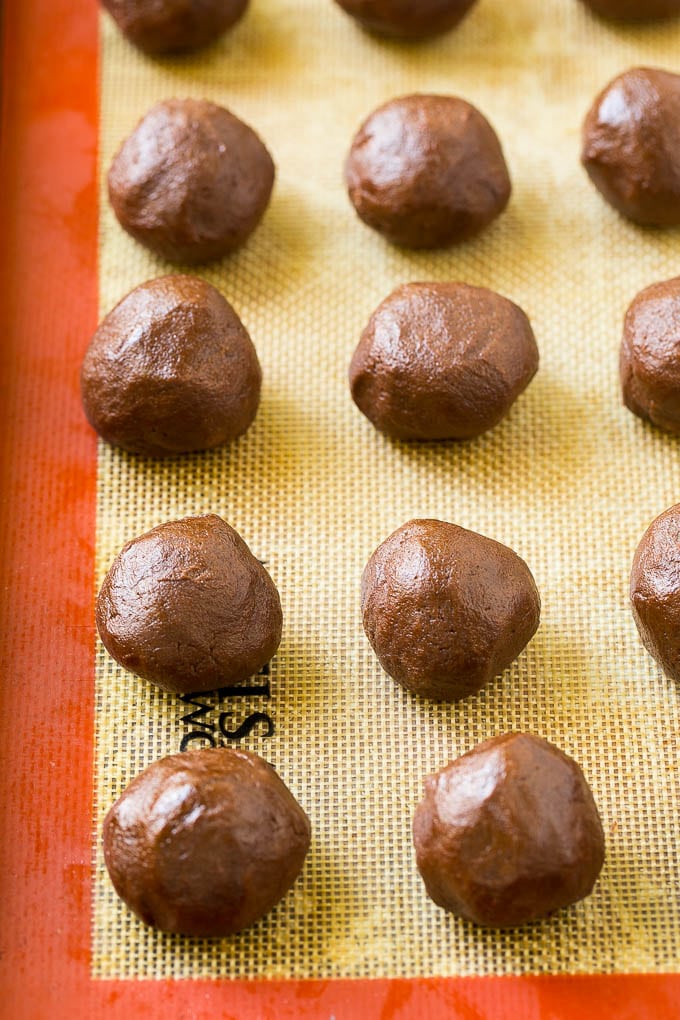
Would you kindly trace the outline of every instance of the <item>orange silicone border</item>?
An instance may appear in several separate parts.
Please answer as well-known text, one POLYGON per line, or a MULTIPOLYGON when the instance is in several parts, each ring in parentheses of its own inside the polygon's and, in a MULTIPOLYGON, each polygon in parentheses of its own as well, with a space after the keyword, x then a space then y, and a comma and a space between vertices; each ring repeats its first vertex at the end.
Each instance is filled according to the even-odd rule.
POLYGON ((295 1018, 459 1018, 465 1020, 582 1020, 600 1015, 608 1020, 656 1020, 680 1016, 680 976, 521 977, 378 981, 93 981, 90 975, 91 845, 94 632, 92 606, 95 511, 96 445, 80 410, 77 381, 79 362, 97 316, 97 220, 96 153, 98 122, 98 5, 96 0, 6 0, 4 13, 1 193, 6 214, 0 304, 5 321, 0 340, 0 450, 0 669, 0 740, 3 792, 0 821, 0 1016, 9 1020, 173 1018, 255 1020, 295 1018))

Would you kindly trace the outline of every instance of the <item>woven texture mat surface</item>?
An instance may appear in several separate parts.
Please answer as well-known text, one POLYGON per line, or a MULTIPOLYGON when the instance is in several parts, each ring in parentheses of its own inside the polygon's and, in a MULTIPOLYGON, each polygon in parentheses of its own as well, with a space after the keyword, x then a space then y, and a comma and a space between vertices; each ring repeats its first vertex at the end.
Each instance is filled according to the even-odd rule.
POLYGON ((173 268, 149 255, 121 231, 107 206, 103 178, 114 149, 153 102, 169 96, 207 97, 230 108, 257 129, 276 158, 278 177, 270 210, 245 250, 200 272, 232 301, 253 337, 264 371, 263 403, 253 429, 232 447, 158 464, 101 446, 98 507, 98 580, 124 542, 164 520, 210 511, 223 515, 265 562, 281 592, 285 616, 283 642, 260 691, 246 697, 205 696, 202 713, 127 674, 97 649, 96 842, 104 812, 133 776, 197 729, 235 730, 260 712, 243 744, 270 759, 312 818, 313 848, 300 881, 270 917, 240 936, 216 942, 167 937, 144 928, 116 898, 98 852, 92 970, 98 977, 229 976, 362 977, 509 973, 672 971, 680 958, 678 693, 641 648, 627 602, 628 574, 636 543, 653 516, 680 499, 680 452, 676 441, 642 424, 620 406, 616 363, 623 311, 641 286, 679 273, 679 234, 643 232, 621 221, 593 191, 578 163, 580 122, 594 95, 615 73, 638 63, 680 70, 680 27, 622 30, 595 22, 575 0, 482 0, 458 32, 414 49, 364 36, 329 0, 255 0, 241 25, 211 50, 190 59, 153 61, 138 54, 103 19, 102 102, 101 311, 105 312, 134 285, 173 268), (491 735, 512 729, 529 729, 557 743, 582 764, 600 806, 607 835, 607 863, 592 898, 541 923, 505 932, 483 931, 449 917, 426 899, 410 845, 410 821, 425 775, 491 735), (383 675, 362 632, 358 593, 363 565, 378 542, 414 515, 452 521, 507 543, 528 561, 542 594, 541 629, 518 663, 478 695, 452 707, 414 699, 383 675), (400 445, 379 436, 352 405, 345 376, 351 354, 371 310, 401 281, 451 279, 489 286, 517 301, 531 317, 541 351, 541 370, 504 424, 477 441, 461 444, 400 445), (358 123, 381 101, 415 90, 465 96, 487 115, 501 136, 515 186, 510 207, 480 239, 446 252, 413 254, 392 249, 356 219, 342 187, 342 161, 358 123))

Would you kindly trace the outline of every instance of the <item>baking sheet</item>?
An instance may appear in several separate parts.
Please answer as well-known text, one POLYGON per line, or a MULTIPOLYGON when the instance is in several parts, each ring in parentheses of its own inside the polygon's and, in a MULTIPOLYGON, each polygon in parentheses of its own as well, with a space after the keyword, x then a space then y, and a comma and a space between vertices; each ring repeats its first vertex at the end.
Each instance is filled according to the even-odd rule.
MULTIPOLYGON (((241 743, 272 761, 312 818, 314 844, 303 876, 281 906, 249 932, 219 942, 167 937, 142 927, 115 897, 98 856, 91 963, 94 979, 185 977, 382 977, 452 975, 672 972, 680 956, 678 814, 678 696, 641 648, 626 601, 632 551, 648 522, 680 494, 677 442, 636 420, 620 406, 616 357, 625 305, 643 285, 677 274, 678 234, 642 231, 618 219, 592 189, 578 163, 580 121, 594 95, 610 77, 634 63, 678 69, 679 27, 619 29, 596 22, 575 1, 483 0, 458 31, 416 48, 366 37, 330 3, 308 0, 257 0, 240 26, 207 52, 178 60, 152 60, 134 52, 102 18, 101 105, 100 309, 103 314, 136 283, 173 269, 123 235, 105 201, 104 175, 117 144, 152 103, 167 96, 203 96, 223 104, 256 128, 272 151, 279 172, 271 208, 245 250, 200 272, 233 302, 255 341, 264 369, 263 402, 254 428, 232 447, 157 464, 106 448, 99 450, 96 570, 98 580, 123 542, 165 519, 209 511, 222 514, 266 563, 282 595, 285 634, 261 697, 204 699, 217 734, 222 711, 234 732, 255 710, 273 721, 258 724, 241 743), (600 806, 607 835, 607 863, 592 898, 543 922, 509 932, 482 931, 446 915, 425 898, 410 843, 410 820, 425 775, 487 737, 508 729, 530 729, 554 741, 581 762, 600 806), (452 707, 419 700, 399 690, 380 670, 360 628, 359 585, 363 565, 377 543, 414 515, 448 519, 511 545, 531 565, 543 599, 542 628, 516 664, 478 695, 452 707), (471 443, 405 445, 380 437, 350 403, 345 369, 372 308, 399 282, 453 279, 490 287, 520 303, 532 320, 541 352, 540 372, 503 425, 471 443), (513 198, 505 215, 478 239, 444 253, 407 253, 390 247, 355 218, 342 186, 342 163, 354 130, 376 104, 413 90, 461 95, 483 110, 500 135, 514 180, 513 198)), ((193 707, 127 675, 97 649, 95 835, 109 803, 145 764, 182 746, 193 707)))

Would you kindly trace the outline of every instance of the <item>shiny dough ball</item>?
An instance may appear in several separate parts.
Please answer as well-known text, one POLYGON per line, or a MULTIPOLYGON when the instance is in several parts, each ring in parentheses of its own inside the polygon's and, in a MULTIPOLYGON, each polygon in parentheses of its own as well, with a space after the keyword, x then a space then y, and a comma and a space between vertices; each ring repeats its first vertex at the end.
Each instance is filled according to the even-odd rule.
POLYGON ((595 186, 606 200, 624 217, 642 226, 680 226, 680 75, 657 69, 634 68, 617 77, 598 95, 586 117, 583 126, 582 163, 595 186))
POLYGON ((248 4, 248 0, 102 0, 102 4, 109 12, 124 35, 141 50, 149 54, 164 54, 194 50, 211 43, 241 18, 248 4))
POLYGON ((176 275, 153 280, 136 287, 105 317, 95 333, 84 358, 81 373, 81 393, 86 416, 93 427, 106 440, 131 452, 157 457, 211 448, 241 436, 254 420, 260 398, 261 370, 253 343, 234 309, 214 287, 195 277, 176 275))
POLYGON ((274 164, 265 146, 252 129, 224 108, 204 100, 170 99, 157 104, 145 115, 114 156, 108 175, 108 188, 111 205, 122 227, 140 243, 171 262, 197 264, 217 259, 243 245, 260 221, 269 202, 275 175, 274 164))
POLYGON ((581 0, 585 5, 602 18, 615 21, 634 21, 645 22, 673 17, 680 14, 680 0, 581 0))
POLYGON ((529 567, 513 550, 493 540, 450 523, 427 519, 408 521, 387 538, 372 554, 362 575, 361 604, 364 630, 384 670, 403 687, 420 696, 452 702, 473 694, 506 669, 522 651, 539 627, 540 597, 529 567))
POLYGON ((380 35, 393 36, 401 39, 414 40, 443 33, 454 27, 461 21, 474 5, 477 0, 335 0, 339 5, 365 28, 380 35))
POLYGON ((235 530, 214 514, 164 523, 125 545, 106 574, 96 602, 96 623, 102 642, 110 654, 123 667, 169 691, 183 693, 215 689, 246 680, 260 670, 276 653, 282 633, 282 612, 278 592, 268 573, 235 530))
POLYGON ((349 372, 350 389, 355 403, 377 429, 392 437, 407 440, 467 439, 477 436, 497 425, 537 372, 539 356, 535 338, 527 316, 517 305, 492 291, 459 283, 412 283, 398 287, 374 312, 353 355, 349 372))
POLYGON ((466 239, 481 231, 504 210, 510 197, 511 183, 499 140, 490 124, 478 110, 462 99, 444 96, 415 94, 392 100, 371 114, 355 135, 345 166, 345 178, 350 199, 361 219, 393 243, 410 248, 438 248, 466 239))
POLYGON ((650 285, 638 294, 629 307, 625 317, 620 359, 620 372, 624 403, 636 415, 671 433, 680 434, 680 277, 650 285))
POLYGON ((634 619, 644 647, 659 664, 666 675, 676 681, 680 681, 680 503, 668 509, 655 519, 642 537, 634 557, 630 581, 630 594, 634 619))
POLYGON ((310 820, 272 767, 256 754, 232 748, 208 748, 171 755, 153 763, 132 781, 107 814, 103 827, 104 859, 117 894, 144 923, 164 931, 200 937, 225 936, 248 927, 269 912, 290 889, 302 869, 310 843, 310 820))
POLYGON ((425 780, 425 794, 414 814, 413 833, 417 864, 430 899, 445 910, 482 926, 505 927, 527 923, 589 896, 604 863, 604 834, 596 805, 580 766, 554 745, 529 733, 508 733, 486 741, 425 780))

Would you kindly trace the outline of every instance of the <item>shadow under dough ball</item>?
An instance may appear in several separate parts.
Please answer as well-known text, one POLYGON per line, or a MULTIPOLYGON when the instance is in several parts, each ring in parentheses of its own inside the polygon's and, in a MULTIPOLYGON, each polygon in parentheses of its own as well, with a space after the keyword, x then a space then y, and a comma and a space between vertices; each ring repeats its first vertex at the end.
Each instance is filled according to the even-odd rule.
POLYGON ((345 164, 345 177, 350 199, 361 219, 393 243, 410 248, 437 248, 461 241, 478 233, 503 211, 510 197, 511 183, 499 140, 490 124, 479 111, 460 98, 416 94, 392 100, 372 113, 356 134, 345 164))
POLYGON ((597 807, 579 764, 552 744, 530 733, 509 733, 487 740, 425 780, 425 794, 414 814, 413 833, 417 864, 430 898, 440 907, 478 925, 505 927, 528 923, 589 896, 604 862, 604 835, 597 807))
POLYGON ((248 0, 102 0, 103 6, 107 9, 122 32, 136 47, 149 54, 162 54, 189 51, 202 47, 212 42, 241 18, 248 4, 248 0))
POLYGON ((460 527, 436 520, 413 520, 401 526, 374 551, 363 572, 361 596, 363 627, 383 668, 398 683, 416 695, 452 702, 473 694, 508 667, 522 651, 539 627, 540 597, 528 566, 515 552, 500 543, 460 527))
POLYGON ((246 680, 260 670, 276 653, 282 633, 282 613, 279 595, 270 576, 235 530, 214 514, 164 523, 125 545, 112 564, 101 587, 96 604, 96 623, 102 641, 108 652, 123 667, 169 691, 181 693, 215 689, 246 680))
POLYGON ((680 0, 581 0, 585 5, 602 18, 615 21, 636 21, 643 22, 674 17, 680 14, 680 0))
POLYGON ((651 285, 639 293, 632 302, 625 316, 620 358, 620 373, 624 403, 633 413, 661 428, 680 435, 680 277, 651 285))
POLYGON ((597 96, 583 124, 582 163, 595 186, 603 196, 621 215, 642 226, 680 226, 680 76, 658 69, 634 68, 617 77, 597 96))
POLYGON ((350 390, 355 403, 377 429, 392 437, 407 440, 469 439, 480 435, 500 422, 538 370, 539 354, 532 329, 526 314, 511 301, 489 290, 460 283, 412 283, 398 287, 374 312, 353 355, 349 371, 350 390))
POLYGON ((163 931, 203 937, 226 936, 249 926, 269 912, 289 890, 302 869, 310 843, 310 823, 304 811, 270 765, 254 753, 232 748, 208 748, 171 755, 153 763, 132 781, 107 814, 103 827, 104 860, 117 893, 142 921, 163 931))
POLYGON ((366 29, 377 34, 396 37, 401 39, 416 40, 443 33, 453 28, 461 21, 474 5, 477 0, 335 0, 340 6, 366 29))
POLYGON ((680 503, 668 509, 655 519, 644 534, 636 550, 631 571, 630 588, 633 615, 644 647, 672 680, 680 681, 680 503))
POLYGON ((261 370, 253 343, 233 308, 214 287, 195 277, 176 275, 149 281, 134 289, 107 315, 98 328, 85 355, 81 372, 81 394, 87 420, 104 439, 131 452, 157 457, 211 448, 236 438, 246 431, 256 416, 260 396, 261 370))
POLYGON ((205 100, 171 99, 156 104, 142 119, 114 156, 108 176, 108 188, 111 205, 122 227, 140 243, 171 262, 197 264, 217 259, 241 246, 259 223, 269 202, 275 175, 274 164, 265 146, 252 129, 225 109, 205 100))

